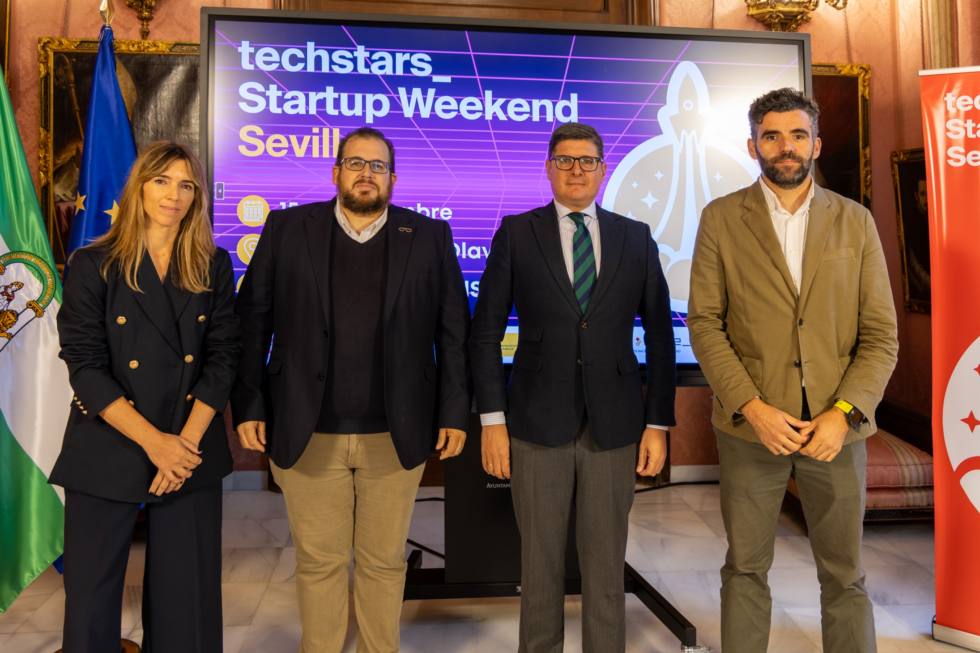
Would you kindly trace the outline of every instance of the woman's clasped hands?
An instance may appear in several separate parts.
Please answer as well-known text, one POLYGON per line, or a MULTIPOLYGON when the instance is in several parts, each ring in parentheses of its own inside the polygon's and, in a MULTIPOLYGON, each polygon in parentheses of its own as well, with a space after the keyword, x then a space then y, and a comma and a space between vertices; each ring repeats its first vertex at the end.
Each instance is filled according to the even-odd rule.
POLYGON ((158 496, 178 490, 188 478, 192 476, 193 471, 202 461, 197 444, 184 436, 160 433, 158 437, 153 439, 145 449, 148 456, 158 470, 149 489, 150 493, 158 496))

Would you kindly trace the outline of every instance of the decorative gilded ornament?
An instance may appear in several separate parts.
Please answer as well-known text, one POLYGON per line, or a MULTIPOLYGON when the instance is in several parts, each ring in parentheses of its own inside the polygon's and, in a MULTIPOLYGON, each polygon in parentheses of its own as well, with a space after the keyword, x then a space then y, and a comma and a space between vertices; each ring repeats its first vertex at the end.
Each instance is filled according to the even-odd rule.
POLYGON ((126 5, 135 11, 141 23, 141 28, 140 32, 142 40, 147 40, 150 32, 149 24, 153 19, 153 13, 157 0, 126 0, 126 5))
MULTIPOLYGON (((816 10, 820 4, 820 0, 745 0, 748 10, 748 15, 762 23, 772 31, 797 31, 802 24, 810 20, 810 14, 816 10)), ((826 4, 838 10, 842 10, 846 8, 848 0, 825 0, 826 4)))

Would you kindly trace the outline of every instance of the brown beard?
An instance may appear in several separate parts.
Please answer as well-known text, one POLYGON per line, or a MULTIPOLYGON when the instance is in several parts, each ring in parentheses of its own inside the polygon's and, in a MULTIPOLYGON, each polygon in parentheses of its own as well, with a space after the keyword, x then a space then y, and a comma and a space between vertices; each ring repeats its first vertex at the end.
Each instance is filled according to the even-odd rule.
POLYGON ((787 153, 771 159, 766 159, 756 146, 757 157, 764 176, 777 186, 784 189, 790 189, 798 187, 809 176, 814 158, 804 159, 793 153, 787 153), (776 164, 784 160, 792 160, 801 164, 797 172, 790 175, 785 174, 779 170, 776 164))
POLYGON ((342 206, 353 213, 370 213, 379 212, 386 207, 390 199, 390 191, 386 194, 380 187, 376 185, 378 192, 374 199, 362 198, 354 192, 353 188, 341 191, 342 206))

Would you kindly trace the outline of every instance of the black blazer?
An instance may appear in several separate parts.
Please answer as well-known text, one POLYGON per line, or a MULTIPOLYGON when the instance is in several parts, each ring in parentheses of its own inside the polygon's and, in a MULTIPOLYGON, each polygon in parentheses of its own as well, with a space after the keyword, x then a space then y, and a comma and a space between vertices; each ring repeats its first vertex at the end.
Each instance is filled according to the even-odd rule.
MULTIPOLYGON (((278 467, 291 468, 303 453, 316 426, 326 388, 330 305, 329 253, 336 200, 270 212, 235 304, 242 323, 242 357, 232 399, 234 424, 251 420, 266 421, 267 451, 278 467), (271 340, 272 350, 266 365, 271 340)), ((469 318, 468 303, 449 225, 393 205, 387 210, 388 266, 383 316, 385 402, 388 424, 401 464, 407 469, 421 464, 434 449, 439 427, 466 429, 469 409, 465 347, 469 318)))
POLYGON ((66 272, 62 305, 57 317, 62 357, 68 365, 70 382, 75 392, 60 454, 48 481, 71 490, 117 501, 138 502, 161 500, 147 492, 157 471, 142 448, 101 419, 98 412, 124 395, 141 415, 163 433, 179 434, 189 415, 195 397, 218 411, 201 440, 202 462, 178 493, 215 483, 230 472, 232 464, 222 412, 227 404, 238 358, 238 319, 233 310, 234 284, 230 257, 226 251, 218 248, 210 264, 213 291, 195 294, 179 290, 168 279, 161 283, 149 256, 144 256, 137 276, 142 293, 132 291, 118 275, 103 281, 99 269, 106 253, 103 249, 87 247, 73 253, 66 272))
POLYGON ((478 409, 482 413, 506 411, 509 434, 520 439, 553 447, 575 439, 584 414, 588 416, 591 432, 599 448, 610 449, 638 442, 646 424, 674 425, 675 351, 667 285, 660 264, 657 247, 646 224, 597 208, 601 250, 601 267, 587 312, 582 314, 573 292, 562 253, 556 210, 553 203, 523 214, 505 217, 493 239, 471 328, 470 351, 478 409), (520 335, 508 392, 499 347, 512 308, 516 306, 520 335), (644 402, 638 365, 632 346, 633 323, 638 314, 645 329, 648 391, 644 402))

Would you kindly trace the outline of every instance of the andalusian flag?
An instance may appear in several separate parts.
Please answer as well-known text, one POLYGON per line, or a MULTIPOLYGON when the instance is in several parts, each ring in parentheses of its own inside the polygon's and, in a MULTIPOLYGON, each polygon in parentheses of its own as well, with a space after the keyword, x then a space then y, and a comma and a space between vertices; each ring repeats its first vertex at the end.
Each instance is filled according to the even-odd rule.
POLYGON ((60 449, 72 395, 65 364, 58 358, 59 346, 56 322, 62 291, 9 98, 0 69, 0 613, 6 610, 20 592, 59 557, 63 548, 63 494, 46 481, 60 449))

